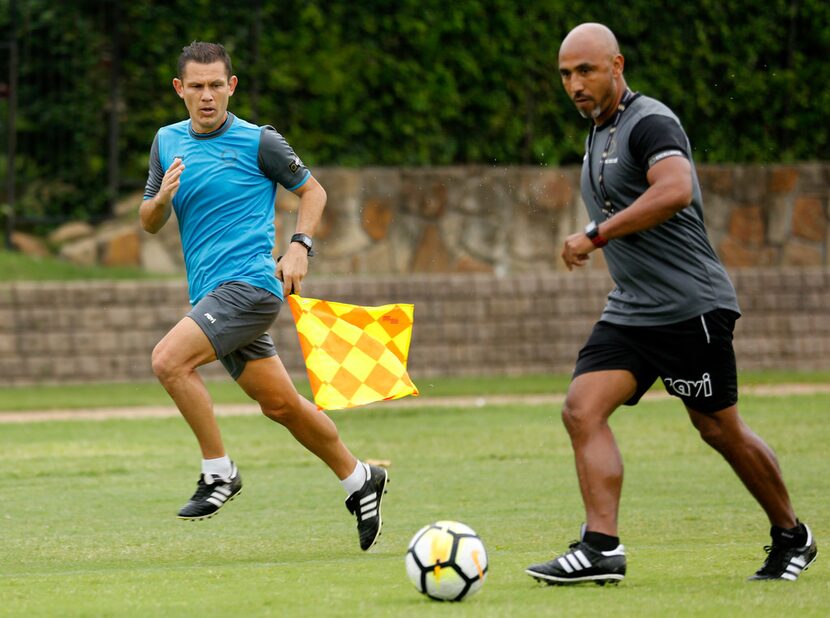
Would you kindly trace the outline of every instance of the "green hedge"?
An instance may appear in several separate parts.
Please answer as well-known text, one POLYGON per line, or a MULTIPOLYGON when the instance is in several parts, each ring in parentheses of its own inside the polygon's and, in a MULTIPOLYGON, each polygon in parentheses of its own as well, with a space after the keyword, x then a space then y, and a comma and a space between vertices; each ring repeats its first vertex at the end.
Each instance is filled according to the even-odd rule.
MULTIPOLYGON (((562 90, 557 72, 557 50, 564 33, 581 21, 602 21, 617 32, 630 86, 667 102, 681 117, 700 162, 767 162, 827 159, 830 126, 830 3, 820 0, 658 2, 647 0, 623 2, 476 0, 254 1, 238 3, 202 0, 86 1, 19 0, 20 70, 17 171, 22 184, 20 205, 30 214, 63 217, 106 213, 109 78, 114 30, 120 31, 119 165, 125 184, 144 182, 149 146, 158 126, 185 118, 185 109, 170 85, 180 47, 195 39, 221 41, 231 50, 240 85, 230 108, 251 121, 276 125, 310 165, 571 164, 580 161, 585 127, 562 90)), ((0 0, 0 27, 8 33, 9 0, 0 0)))

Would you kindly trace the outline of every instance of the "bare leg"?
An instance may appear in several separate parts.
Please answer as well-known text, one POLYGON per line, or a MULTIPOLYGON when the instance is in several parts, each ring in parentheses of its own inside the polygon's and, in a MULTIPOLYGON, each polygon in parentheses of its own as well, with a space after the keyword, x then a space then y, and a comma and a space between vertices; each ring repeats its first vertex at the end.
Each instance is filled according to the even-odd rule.
POLYGON ((722 455, 766 513, 772 525, 788 528, 796 526, 796 519, 776 456, 770 447, 744 423, 738 412, 736 405, 712 414, 704 414, 687 408, 691 420, 705 441, 722 455))
POLYGON ((249 361, 237 381, 249 396, 260 404, 263 414, 286 427, 300 444, 318 457, 342 480, 349 476, 355 468, 357 461, 341 440, 334 422, 324 413, 297 392, 279 357, 273 357, 249 361))
POLYGON ((579 483, 586 512, 586 525, 589 530, 617 537, 617 523, 623 476, 623 462, 615 440, 607 420, 617 407, 629 399, 636 391, 636 380, 630 372, 622 370, 589 372, 576 377, 570 385, 562 413, 563 421, 571 439, 579 483))
POLYGON ((153 371, 169 394, 194 433, 200 446, 203 458, 208 459, 222 457, 225 453, 219 428, 214 415, 212 401, 203 381, 196 371, 197 367, 216 359, 212 345, 202 330, 191 318, 185 317, 165 335, 153 350, 152 359, 153 371))

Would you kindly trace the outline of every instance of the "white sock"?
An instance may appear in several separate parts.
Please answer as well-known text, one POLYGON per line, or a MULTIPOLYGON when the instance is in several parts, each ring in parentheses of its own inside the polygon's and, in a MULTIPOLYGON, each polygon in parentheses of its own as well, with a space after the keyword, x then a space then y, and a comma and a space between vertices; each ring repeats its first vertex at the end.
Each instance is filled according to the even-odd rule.
POLYGON ((221 477, 221 478, 229 480, 232 472, 232 465, 229 457, 227 454, 224 456, 219 458, 207 459, 202 459, 202 473, 206 475, 209 474, 221 477))
POLYGON ((358 460, 352 473, 346 478, 341 480, 340 482, 347 494, 350 495, 361 489, 364 484, 369 478, 370 474, 370 470, 368 465, 358 460))

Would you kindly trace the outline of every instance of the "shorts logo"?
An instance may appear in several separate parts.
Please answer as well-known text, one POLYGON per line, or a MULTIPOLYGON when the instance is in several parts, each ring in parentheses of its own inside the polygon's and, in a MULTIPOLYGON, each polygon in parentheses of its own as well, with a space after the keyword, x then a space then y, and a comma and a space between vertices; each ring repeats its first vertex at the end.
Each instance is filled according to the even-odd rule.
POLYGON ((205 313, 204 315, 212 324, 216 322, 216 318, 215 318, 209 313, 205 313))
POLYGON ((712 385, 709 373, 704 373, 701 379, 696 381, 679 379, 663 378, 667 389, 682 397, 712 397, 712 385))

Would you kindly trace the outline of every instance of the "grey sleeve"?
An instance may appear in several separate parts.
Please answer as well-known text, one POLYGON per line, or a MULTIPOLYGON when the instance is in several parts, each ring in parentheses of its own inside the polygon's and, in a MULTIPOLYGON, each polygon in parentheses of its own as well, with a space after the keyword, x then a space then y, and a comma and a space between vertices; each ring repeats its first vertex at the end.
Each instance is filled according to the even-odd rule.
POLYGON ((145 186, 144 195, 145 200, 155 197, 160 189, 164 173, 159 157, 158 132, 153 141, 150 153, 148 178, 145 186))
POLYGON ((292 191, 297 189, 303 185, 312 174, 305 166, 282 135, 270 126, 263 126, 261 130, 258 154, 258 164, 265 176, 292 191))

